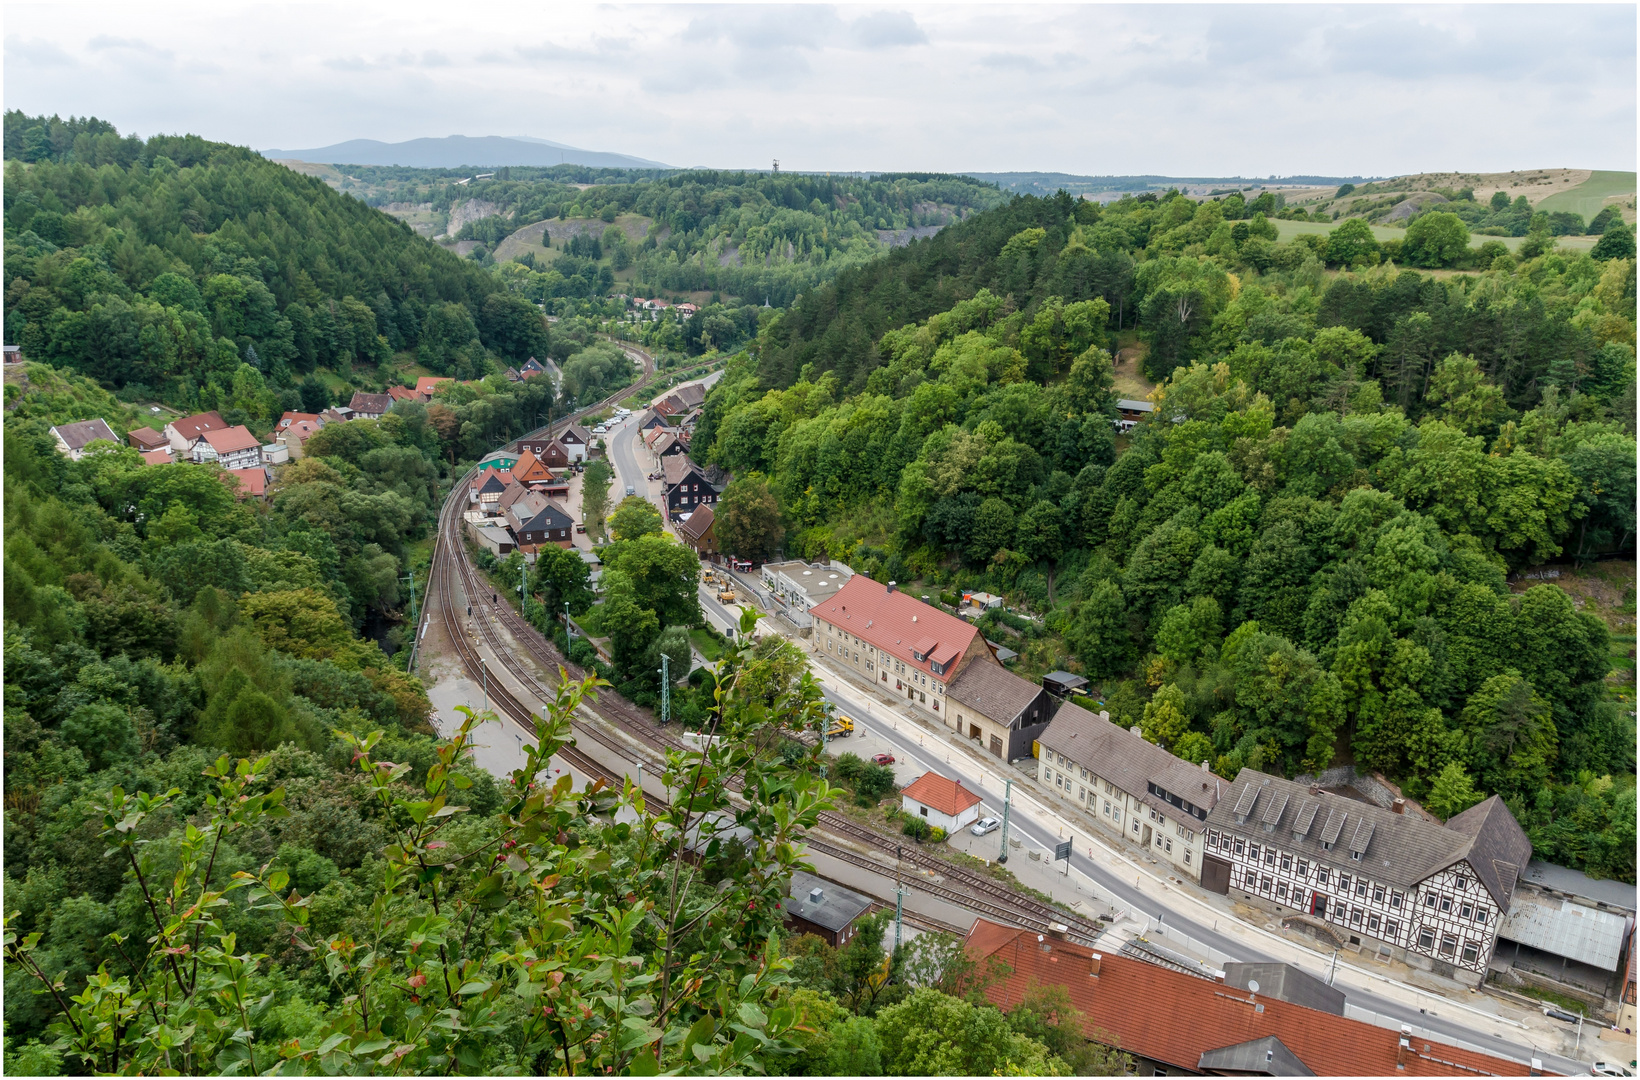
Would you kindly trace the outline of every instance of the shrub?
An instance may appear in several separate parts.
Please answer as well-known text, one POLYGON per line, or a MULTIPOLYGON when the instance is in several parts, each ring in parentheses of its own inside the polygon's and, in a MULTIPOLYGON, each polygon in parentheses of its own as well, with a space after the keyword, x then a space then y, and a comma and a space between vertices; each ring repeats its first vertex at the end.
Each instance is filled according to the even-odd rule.
POLYGON ((892 769, 886 766, 870 764, 864 766, 856 783, 856 790, 859 795, 870 800, 870 804, 874 804, 895 790, 895 779, 892 769))
POLYGON ((926 821, 919 817, 911 817, 907 816, 902 827, 902 833, 911 837, 920 844, 932 834, 932 828, 926 821))
POLYGON ((865 768, 865 762, 856 754, 852 752, 846 752, 839 757, 835 766, 836 775, 842 780, 852 783, 858 780, 865 768))
POLYGON ((929 840, 934 843, 941 843, 945 841, 949 835, 946 830, 938 826, 930 827, 929 834, 929 840))

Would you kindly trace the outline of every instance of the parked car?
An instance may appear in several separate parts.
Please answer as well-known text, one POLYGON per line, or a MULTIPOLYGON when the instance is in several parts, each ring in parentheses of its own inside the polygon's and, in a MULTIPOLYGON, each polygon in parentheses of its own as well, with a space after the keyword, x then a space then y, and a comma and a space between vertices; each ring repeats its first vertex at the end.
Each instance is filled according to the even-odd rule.
POLYGON ((636 488, 632 485, 627 485, 625 488, 625 494, 628 496, 632 496, 636 494, 636 488))
POLYGON ((895 756, 890 753, 877 753, 872 759, 874 764, 883 766, 887 766, 895 764, 896 760, 895 756))
POLYGON ((601 424, 594 428, 592 433, 595 435, 605 435, 608 431, 608 426, 601 424))
POLYGON ((1631 1070, 1618 1063, 1603 1061, 1595 1061, 1591 1067, 1591 1076, 1631 1077, 1635 1075, 1631 1070))
POLYGON ((586 533, 586 528, 584 522, 575 522, 575 533, 586 533))
POLYGON ((1000 827, 1000 822, 996 817, 986 816, 975 822, 971 827, 970 832, 976 836, 984 836, 1000 827))

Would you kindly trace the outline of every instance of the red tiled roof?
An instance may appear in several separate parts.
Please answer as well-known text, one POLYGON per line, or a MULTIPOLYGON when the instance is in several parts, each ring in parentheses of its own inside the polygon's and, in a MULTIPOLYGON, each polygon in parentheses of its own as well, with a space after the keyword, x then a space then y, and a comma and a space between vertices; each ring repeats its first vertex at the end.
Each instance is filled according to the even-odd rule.
POLYGON ((429 377, 419 377, 415 387, 416 392, 425 395, 430 395, 436 387, 442 384, 453 382, 454 378, 446 377, 429 377))
POLYGON ((312 414, 288 411, 283 413, 276 426, 276 430, 283 431, 296 422, 306 421, 317 425, 319 421, 319 414, 312 414))
POLYGON ((228 426, 221 416, 214 411, 182 418, 171 422, 170 426, 186 439, 193 440, 211 430, 221 430, 228 426))
POLYGON ((260 497, 265 494, 267 478, 265 469, 261 467, 225 470, 226 473, 237 481, 240 496, 260 497))
POLYGON ((417 391, 403 386, 393 386, 388 388, 388 393, 391 398, 395 400, 420 401, 424 399, 417 391))
POLYGON ((255 435, 241 424, 221 430, 211 430, 204 433, 204 439, 219 455, 254 448, 260 448, 261 442, 255 435))
POLYGON ((835 595, 810 609, 813 615, 842 629, 914 668, 946 683, 955 677, 956 670, 948 667, 943 676, 933 675, 930 662, 944 663, 966 654, 979 634, 973 625, 897 590, 890 592, 884 585, 857 573, 835 595), (920 661, 913 656, 913 649, 925 657, 920 661), (931 657, 924 649, 934 650, 931 657))
POLYGON ((129 445, 144 450, 154 450, 166 447, 169 443, 162 434, 149 427, 144 426, 129 431, 127 437, 129 445))
POLYGON ((504 486, 514 483, 514 476, 511 471, 490 466, 475 473, 469 484, 470 490, 477 490, 489 481, 492 477, 499 480, 504 486))
POLYGON ((159 465, 173 463, 174 460, 168 450, 158 449, 159 450, 142 451, 141 455, 145 464, 150 465, 159 465))
POLYGON ((295 420, 285 429, 284 434, 295 433, 298 441, 304 443, 312 435, 321 429, 322 425, 315 416, 312 420, 307 419, 295 420))
POLYGON ((1002 926, 982 918, 975 922, 965 943, 972 960, 995 955, 1011 969, 1007 978, 986 988, 986 998, 1005 1011, 1019 1004, 1026 989, 1033 984, 1065 986, 1090 1035, 1098 1033, 1129 1053, 1186 1070, 1196 1070, 1204 1052, 1275 1036, 1317 1076, 1430 1076, 1527 1075, 1529 1065, 1413 1036, 1403 1051, 1397 1031, 1264 996, 1255 1002, 1245 991, 1124 956, 1103 953, 1057 938, 1038 943, 1036 932, 1002 926))
POLYGON ((902 790, 902 795, 951 817, 956 817, 983 800, 978 793, 962 786, 959 782, 929 771, 902 790))

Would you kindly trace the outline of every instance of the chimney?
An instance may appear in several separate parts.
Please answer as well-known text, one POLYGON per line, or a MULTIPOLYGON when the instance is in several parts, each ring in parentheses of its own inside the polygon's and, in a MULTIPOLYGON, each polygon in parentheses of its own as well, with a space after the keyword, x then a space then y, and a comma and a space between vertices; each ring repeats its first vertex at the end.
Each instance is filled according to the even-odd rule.
POLYGON ((1102 954, 1096 953, 1090 954, 1090 966, 1089 975, 1094 978, 1098 978, 1100 974, 1100 970, 1102 962, 1102 954))
POLYGON ((1310 795, 1318 795, 1320 791, 1320 786, 1316 783, 1311 783, 1308 788, 1310 795))
POLYGON ((1393 813, 1400 814, 1404 814, 1405 802, 1404 798, 1394 798, 1391 809, 1393 813))
POLYGON ((1200 768, 1205 772, 1208 771, 1209 766, 1207 760, 1204 759, 1200 764, 1200 768))
POLYGON ((1132 725, 1129 730, 1134 736, 1142 736, 1141 726, 1137 725, 1132 725))
POLYGON ((816 904, 821 903, 824 898, 823 888, 819 887, 813 887, 809 894, 809 901, 816 904))
POLYGON ((887 584, 887 592, 892 593, 896 591, 897 586, 897 582, 893 581, 889 581, 887 584))

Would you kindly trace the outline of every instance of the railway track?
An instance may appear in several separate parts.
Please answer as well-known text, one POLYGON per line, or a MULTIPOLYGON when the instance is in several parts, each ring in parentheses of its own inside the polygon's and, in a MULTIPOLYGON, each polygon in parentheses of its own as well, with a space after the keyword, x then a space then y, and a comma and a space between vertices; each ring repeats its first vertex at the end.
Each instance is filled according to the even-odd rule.
MULTIPOLYGON (((554 696, 556 680, 529 669, 515 653, 519 647, 549 673, 561 667, 574 680, 586 675, 508 604, 493 604, 488 613, 482 609, 481 594, 487 588, 470 561, 458 527, 465 475, 457 483, 442 510, 432 566, 430 594, 437 598, 441 621, 468 676, 483 679, 486 663, 463 625, 453 586, 459 581, 474 610, 472 624, 490 650, 524 687, 544 701, 554 696), (498 628, 504 628, 512 642, 503 641, 498 628)), ((917 890, 975 912, 1041 932, 1067 927, 1069 935, 1092 943, 1102 931, 1097 924, 1013 891, 980 874, 899 843, 836 813, 823 813, 820 825, 834 836, 894 857, 942 877, 940 884, 918 877, 917 890)), ((655 718, 608 691, 584 702, 595 713, 654 747, 658 753, 692 748, 656 723, 655 718)), ((893 873, 893 867, 843 846, 810 834, 807 841, 813 850, 886 876, 893 873)), ((533 736, 536 730, 532 709, 497 679, 488 690, 497 707, 533 736)), ((573 745, 566 745, 558 755, 582 773, 617 785, 625 780, 573 745)), ((636 384, 537 431, 546 433, 602 409, 648 385, 655 375, 651 370, 636 384)), ((960 934, 962 930, 941 922, 937 928, 960 934)))

